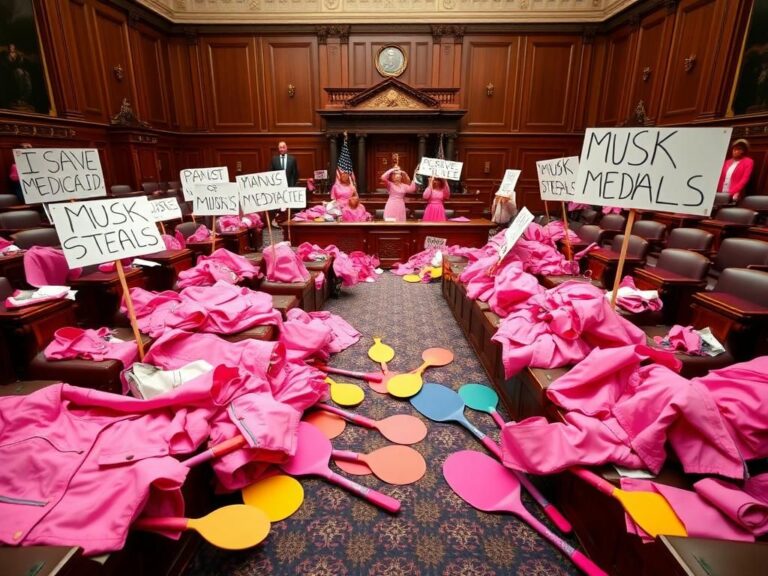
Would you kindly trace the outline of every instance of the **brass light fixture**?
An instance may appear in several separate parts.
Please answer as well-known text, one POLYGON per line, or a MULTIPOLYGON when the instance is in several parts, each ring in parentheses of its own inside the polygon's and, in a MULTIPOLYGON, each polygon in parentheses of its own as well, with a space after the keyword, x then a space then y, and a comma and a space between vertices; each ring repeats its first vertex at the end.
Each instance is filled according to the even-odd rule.
POLYGON ((489 97, 493 96, 495 89, 495 85, 491 82, 489 82, 486 86, 486 95, 489 97))
POLYGON ((288 95, 291 99, 292 98, 295 96, 296 92, 296 87, 292 84, 289 83, 288 86, 288 95))

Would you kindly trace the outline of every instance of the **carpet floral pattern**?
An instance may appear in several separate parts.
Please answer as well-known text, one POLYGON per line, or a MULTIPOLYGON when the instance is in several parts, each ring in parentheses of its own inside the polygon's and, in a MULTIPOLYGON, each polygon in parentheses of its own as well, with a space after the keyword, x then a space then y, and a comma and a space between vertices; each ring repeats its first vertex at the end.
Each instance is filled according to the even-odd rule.
MULTIPOLYGON (((531 576, 560 576, 580 573, 558 551, 515 516, 479 512, 455 495, 442 477, 442 464, 448 455, 467 448, 484 452, 484 448, 464 429, 456 425, 427 422, 428 437, 414 446, 427 459, 427 474, 415 484, 391 487, 372 476, 357 476, 354 480, 402 500, 402 511, 393 516, 335 486, 315 478, 301 478, 305 491, 305 503, 294 516, 273 525, 270 535, 259 547, 241 552, 224 552, 204 543, 189 569, 189 576, 245 576, 278 575, 317 576, 492 576, 497 574, 531 576)), ((444 347, 453 350, 456 359, 449 366, 427 369, 424 380, 455 388, 470 382, 489 384, 483 369, 442 298, 439 284, 406 284, 401 278, 385 272, 376 283, 345 289, 341 297, 326 304, 326 309, 343 316, 364 335, 356 345, 333 358, 333 366, 372 372, 378 367, 366 356, 373 336, 381 336, 397 353, 389 368, 394 371, 408 371, 421 365, 421 352, 428 347, 444 347)), ((418 414, 408 402, 380 395, 364 385, 367 399, 354 410, 376 420, 398 413, 418 414)), ((368 453, 388 443, 377 431, 348 425, 342 435, 333 440, 334 447, 368 453)), ((495 440, 499 437, 491 416, 466 409, 468 419, 495 440)), ((524 497, 525 506, 547 524, 530 498, 524 497)))

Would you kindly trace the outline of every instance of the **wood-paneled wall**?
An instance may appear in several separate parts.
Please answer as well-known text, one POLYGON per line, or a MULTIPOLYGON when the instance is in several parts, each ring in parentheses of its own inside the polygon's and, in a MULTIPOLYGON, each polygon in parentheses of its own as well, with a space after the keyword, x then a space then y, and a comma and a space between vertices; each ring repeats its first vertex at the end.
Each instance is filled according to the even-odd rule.
POLYGON ((266 27, 178 27, 118 0, 35 0, 58 118, 0 113, 0 168, 7 174, 13 147, 27 141, 42 145, 89 145, 103 150, 108 182, 138 185, 145 179, 174 180, 181 167, 227 164, 232 174, 263 170, 282 138, 298 158, 303 179, 328 165, 329 153, 323 123, 317 112, 328 101, 324 87, 367 88, 382 80, 374 64, 374 55, 385 44, 397 44, 407 53, 408 67, 399 79, 417 88, 457 87, 459 106, 466 110, 455 145, 456 158, 464 162, 466 189, 487 195, 498 183, 507 167, 523 168, 520 200, 538 209, 534 161, 560 155, 578 154, 585 127, 626 125, 641 100, 650 122, 657 124, 754 124, 759 172, 754 181, 755 190, 762 193, 768 176, 763 152, 768 151, 768 133, 759 132, 768 116, 724 120, 751 0, 645 0, 604 25, 519 27, 483 26, 400 27, 394 33, 387 27, 324 26, 271 29, 266 27), (138 118, 150 124, 150 128, 123 129, 110 126, 110 119, 119 112, 124 98, 129 100, 138 118), (74 131, 67 139, 40 136, 30 126, 74 131))

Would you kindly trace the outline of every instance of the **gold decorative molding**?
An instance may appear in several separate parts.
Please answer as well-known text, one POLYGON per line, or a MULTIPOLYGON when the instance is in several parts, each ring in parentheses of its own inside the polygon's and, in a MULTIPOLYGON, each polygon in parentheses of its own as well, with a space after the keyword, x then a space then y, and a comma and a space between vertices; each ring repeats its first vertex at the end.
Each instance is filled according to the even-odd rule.
POLYGON ((359 104, 355 109, 376 110, 406 110, 427 109, 427 106, 415 99, 394 88, 392 88, 376 95, 370 99, 359 104))
POLYGON ((640 0, 366 0, 136 0, 142 5, 175 23, 216 24, 322 24, 334 25, 358 23, 371 24, 404 24, 419 21, 435 24, 448 23, 503 23, 602 22, 640 0))
POLYGON ((6 122, 0 122, 0 134, 16 136, 23 136, 27 137, 32 136, 51 138, 59 138, 64 139, 73 138, 77 134, 76 130, 71 128, 38 124, 15 122, 6 122))

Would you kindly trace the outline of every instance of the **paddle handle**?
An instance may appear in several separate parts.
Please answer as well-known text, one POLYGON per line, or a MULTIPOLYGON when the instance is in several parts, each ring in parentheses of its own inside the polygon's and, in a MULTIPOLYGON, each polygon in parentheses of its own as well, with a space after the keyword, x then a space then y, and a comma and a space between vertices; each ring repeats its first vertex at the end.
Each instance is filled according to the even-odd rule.
POLYGON ((490 410, 490 414, 494 421, 500 429, 504 427, 505 423, 505 422, 500 415, 495 409, 490 410))
POLYGON ((132 527, 135 529, 154 531, 183 531, 189 528, 189 519, 180 517, 163 517, 159 518, 142 518, 133 523, 132 527))
POLYGON ((367 487, 361 485, 353 481, 334 472, 329 469, 324 477, 331 482, 340 486, 364 498, 373 504, 389 512, 394 513, 399 512, 401 505, 400 501, 394 498, 367 487))
POLYGON ((359 453, 351 451, 345 450, 333 450, 331 456, 335 459, 339 459, 349 461, 362 461, 359 453))
POLYGON ((207 461, 234 451, 246 444, 245 438, 241 435, 238 435, 230 439, 220 443, 190 458, 187 459, 182 463, 186 466, 190 468, 207 461))
POLYGON ((580 467, 573 467, 569 469, 574 475, 580 478, 601 492, 609 496, 613 496, 614 492, 617 489, 613 485, 592 472, 580 467))
POLYGON ((367 382, 381 382, 383 377, 379 374, 371 373, 365 373, 353 371, 327 366, 327 365, 318 363, 314 366, 322 371, 329 373, 343 375, 363 380, 367 382))
POLYGON ((368 418, 361 415, 352 413, 342 409, 322 403, 315 405, 320 409, 340 416, 346 420, 361 426, 372 429, 376 428, 376 422, 368 418))
POLYGON ((584 572, 590 576, 608 576, 608 574, 601 569, 585 555, 558 536, 523 508, 522 510, 516 510, 515 513, 519 516, 535 530, 558 548, 562 552, 567 556, 584 572))

